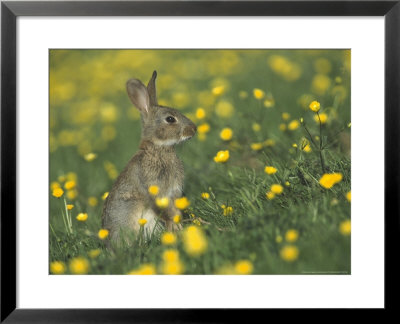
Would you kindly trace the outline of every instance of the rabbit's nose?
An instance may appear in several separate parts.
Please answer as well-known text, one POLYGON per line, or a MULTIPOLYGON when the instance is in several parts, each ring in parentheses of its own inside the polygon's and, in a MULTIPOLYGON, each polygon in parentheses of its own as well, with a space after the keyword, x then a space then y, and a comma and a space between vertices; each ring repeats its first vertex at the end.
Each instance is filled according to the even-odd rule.
POLYGON ((184 129, 183 136, 187 137, 186 136, 190 137, 194 136, 195 132, 196 133, 197 128, 194 124, 189 126, 188 126, 184 129))

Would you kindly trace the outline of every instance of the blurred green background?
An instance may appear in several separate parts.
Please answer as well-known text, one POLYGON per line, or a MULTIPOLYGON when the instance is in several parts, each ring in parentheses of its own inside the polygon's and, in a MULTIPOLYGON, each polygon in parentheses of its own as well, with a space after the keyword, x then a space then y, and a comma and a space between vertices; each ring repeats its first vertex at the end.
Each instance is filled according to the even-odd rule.
POLYGON ((103 274, 128 272, 145 264, 153 265, 157 273, 168 273, 162 270, 163 254, 168 247, 178 251, 183 267, 179 273, 238 273, 233 270, 240 260, 252 265, 247 274, 333 272, 350 273, 350 151, 350 81, 351 57, 350 50, 50 50, 50 56, 50 262, 60 261, 65 267, 60 273, 74 273, 70 260, 84 260, 84 273, 103 274), (129 78, 137 78, 147 84, 154 69, 158 71, 157 86, 159 104, 178 108, 198 125, 198 135, 176 148, 185 166, 185 193, 191 204, 184 217, 184 225, 193 224, 199 227, 208 243, 206 251, 199 257, 190 256, 185 250, 179 233, 176 245, 166 247, 157 236, 150 241, 110 252, 104 248, 104 242, 96 236, 101 227, 101 213, 104 193, 109 191, 115 179, 138 148, 140 137, 140 116, 126 94, 125 83, 129 78), (324 173, 341 173, 343 179, 329 190, 318 183, 324 173), (270 200, 265 196, 272 184, 280 184, 284 191, 270 200), (230 156, 226 163, 216 163, 213 158, 221 150, 229 150, 230 156), (308 107, 315 100, 321 103, 320 120, 308 107), (325 170, 322 171, 319 144, 322 139, 325 170), (57 186, 63 189, 63 197, 57 198, 51 194, 57 186), (264 166, 274 166, 278 171, 274 174, 266 174, 264 166), (76 220, 78 213, 88 213, 87 221, 76 220), (224 127, 232 130, 232 136, 226 133, 220 137, 224 127), (293 252, 291 261, 282 251, 293 252), (65 204, 74 205, 71 210, 65 211, 65 204), (203 192, 210 194, 208 200, 201 197, 203 192), (228 205, 233 212, 225 212, 228 205))

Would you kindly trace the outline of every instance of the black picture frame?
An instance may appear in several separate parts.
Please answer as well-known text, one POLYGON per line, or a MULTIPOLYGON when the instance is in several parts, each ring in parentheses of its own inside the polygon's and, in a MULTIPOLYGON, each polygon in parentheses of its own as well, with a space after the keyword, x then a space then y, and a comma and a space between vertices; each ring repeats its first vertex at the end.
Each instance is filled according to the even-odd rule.
POLYGON ((1 322, 10 323, 92 323, 161 322, 232 322, 239 318, 238 313, 244 314, 249 320, 264 310, 229 310, 217 309, 212 311, 181 309, 58 309, 16 309, 16 289, 16 165, 17 161, 16 150, 16 42, 17 38, 16 19, 20 16, 384 16, 385 24, 385 206, 385 310, 394 310, 397 306, 395 297, 399 281, 396 269, 392 264, 398 256, 398 243, 400 223, 399 182, 399 158, 400 154, 399 139, 400 117, 400 0, 394 1, 146 1, 81 1, 2 1, 1 6, 1 322))

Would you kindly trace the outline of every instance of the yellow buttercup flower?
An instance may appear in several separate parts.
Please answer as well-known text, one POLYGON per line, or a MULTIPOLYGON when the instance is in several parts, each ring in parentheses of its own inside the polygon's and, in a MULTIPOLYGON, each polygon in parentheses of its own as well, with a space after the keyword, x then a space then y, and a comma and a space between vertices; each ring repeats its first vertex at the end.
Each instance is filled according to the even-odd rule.
POLYGON ((210 197, 210 194, 206 192, 202 192, 204 193, 201 193, 201 198, 206 200, 207 199, 211 198, 210 197))
POLYGON ((187 208, 190 204, 189 200, 185 197, 180 198, 176 199, 175 200, 175 207, 177 207, 179 209, 183 210, 187 208))
POLYGON ((335 184, 339 183, 342 179, 342 174, 340 173, 333 173, 329 174, 324 174, 319 181, 320 185, 325 188, 328 189, 332 188, 335 184))
POLYGON ((288 128, 287 127, 286 124, 282 123, 279 125, 279 130, 284 131, 288 128))
POLYGON ((270 147, 274 146, 276 142, 274 141, 276 140, 270 139, 266 139, 263 143, 264 146, 266 147, 270 147))
POLYGON ((165 262, 175 262, 179 260, 179 252, 177 250, 173 249, 169 249, 164 251, 162 257, 165 262))
POLYGON ((76 181, 72 180, 67 181, 64 185, 64 188, 68 190, 70 190, 76 187, 76 181))
POLYGON ((296 260, 298 258, 299 252, 298 248, 295 246, 291 245, 287 245, 280 250, 280 255, 282 259, 288 262, 292 262, 296 260))
POLYGON ((102 196, 102 200, 104 200, 108 197, 109 193, 110 192, 105 192, 102 196))
POLYGON ((274 174, 278 171, 277 170, 275 167, 271 166, 266 166, 264 170, 266 172, 264 173, 270 174, 268 175, 274 174))
POLYGON ((179 224, 181 220, 181 216, 180 215, 176 215, 173 217, 173 221, 175 224, 179 224))
POLYGON ((140 267, 127 273, 129 275, 152 275, 156 274, 156 270, 153 264, 142 264, 140 267))
POLYGON ((81 257, 78 257, 74 258, 70 261, 69 266, 71 273, 76 274, 84 274, 88 273, 90 267, 89 263, 85 258, 81 257))
POLYGON ((106 103, 100 107, 100 117, 103 122, 107 122, 111 123, 116 121, 118 117, 118 111, 116 106, 111 103, 106 103))
POLYGON ((72 210, 74 207, 74 205, 72 204, 67 204, 67 208, 68 210, 72 210))
POLYGON ((162 273, 169 275, 178 275, 183 273, 184 271, 184 267, 183 263, 179 260, 172 262, 164 262, 161 269, 162 269, 162 273))
POLYGON ((256 88, 253 90, 253 94, 255 98, 260 100, 261 99, 265 96, 265 92, 263 90, 256 88))
POLYGON ((281 235, 276 236, 276 240, 275 238, 276 243, 281 243, 283 239, 281 235))
POLYGON ((351 201, 351 191, 350 191, 346 193, 346 198, 350 203, 351 201))
POLYGON ((251 149, 255 151, 258 151, 262 149, 263 147, 263 143, 252 143, 251 145, 251 149))
POLYGON ((74 172, 68 172, 65 177, 66 177, 66 180, 71 181, 75 181, 76 183, 78 176, 77 178, 77 174, 74 172))
POLYGON ((282 119, 285 120, 289 120, 290 116, 290 114, 286 112, 282 113, 282 119))
POLYGON ((101 251, 100 249, 93 249, 88 252, 89 257, 93 259, 100 255, 101 251))
POLYGON ((251 274, 253 270, 253 265, 250 261, 246 260, 241 260, 237 262, 234 267, 237 274, 245 275, 247 274, 251 274))
POLYGON ((76 218, 78 221, 85 222, 88 218, 88 214, 86 213, 79 213, 76 218))
POLYGON ((200 125, 197 128, 198 133, 200 134, 204 134, 208 132, 209 132, 210 128, 210 125, 208 123, 204 123, 200 125))
POLYGON ((161 235, 161 243, 164 245, 170 245, 175 244, 177 239, 175 234, 170 232, 166 232, 161 235))
POLYGON ((311 148, 306 148, 310 146, 310 142, 306 139, 304 137, 301 141, 301 149, 305 151, 311 151, 311 148))
POLYGON ((266 98, 263 103, 265 104, 263 105, 267 108, 271 108, 275 105, 275 101, 274 98, 270 97, 268 98, 266 98))
POLYGON ((161 198, 156 198, 155 203, 156 201, 156 205, 160 208, 163 209, 167 208, 169 204, 169 200, 168 197, 163 197, 161 198))
POLYGON ((119 174, 114 164, 108 161, 105 161, 104 163, 104 167, 108 174, 109 178, 113 180, 117 178, 118 174, 119 174))
POLYGON ((278 195, 282 193, 283 191, 283 186, 279 184, 275 184, 271 185, 270 191, 273 192, 273 193, 278 195))
POLYGON ((291 229, 286 232, 285 237, 286 241, 291 243, 295 242, 298 238, 299 234, 297 230, 293 229, 291 229))
POLYGON ((50 272, 53 274, 63 274, 65 272, 66 268, 65 264, 63 262, 59 261, 55 261, 50 263, 50 272))
POLYGON ((351 234, 351 222, 350 220, 346 220, 342 222, 341 222, 339 226, 339 230, 342 235, 347 236, 351 234))
POLYGON ((138 224, 143 227, 147 222, 147 220, 142 218, 140 219, 138 219, 138 224))
POLYGON ((148 191, 150 194, 154 196, 158 194, 159 192, 159 187, 155 185, 151 185, 150 187, 149 185, 148 191))
POLYGON ((288 125, 288 129, 292 131, 297 129, 300 125, 300 122, 297 120, 292 120, 288 125))
POLYGON ((314 112, 318 112, 320 109, 320 103, 317 101, 312 101, 309 106, 310 110, 312 110, 314 112))
POLYGON ((283 56, 279 55, 273 55, 269 57, 268 62, 269 65, 273 71, 288 81, 294 81, 298 79, 301 75, 302 71, 300 65, 294 62, 283 56))
POLYGON ((307 153, 309 153, 313 150, 312 149, 309 143, 306 144, 302 146, 302 150, 307 153))
POLYGON ((228 149, 224 151, 219 151, 215 157, 214 156, 214 161, 217 163, 225 163, 229 158, 230 157, 228 149))
POLYGON ((330 88, 331 84, 332 83, 330 78, 326 75, 322 74, 318 74, 316 75, 315 75, 312 81, 311 87, 313 91, 314 92, 319 95, 324 95, 329 88, 330 88))
POLYGON ((259 132, 261 129, 261 125, 257 123, 253 123, 252 126, 253 131, 255 132, 259 132))
POLYGON ((218 87, 214 87, 212 90, 213 95, 218 96, 222 95, 225 91, 225 86, 216 86, 218 87))
POLYGON ((51 181, 50 187, 52 191, 57 188, 61 188, 60 182, 59 184, 57 181, 53 181, 52 183, 51 181))
POLYGON ((225 141, 228 141, 232 139, 233 133, 232 129, 228 128, 224 128, 220 133, 220 138, 225 141))
POLYGON ((266 193, 266 197, 268 200, 272 200, 275 196, 275 195, 276 194, 271 191, 270 191, 266 193))
POLYGON ((313 118, 316 123, 320 123, 321 121, 321 124, 325 124, 326 123, 328 119, 328 115, 325 113, 320 113, 319 116, 319 118, 317 114, 315 114, 313 118))
POLYGON ((93 153, 89 153, 84 155, 84 159, 89 162, 93 161, 97 156, 97 154, 93 153))
POLYGON ((230 102, 226 101, 220 101, 216 106, 215 111, 218 116, 222 118, 228 118, 232 116, 234 112, 234 107, 230 102))
POLYGON ((78 194, 77 190, 75 189, 71 189, 73 190, 68 190, 66 194, 66 195, 69 200, 73 200, 76 199, 76 198, 78 194))
POLYGON ((110 232, 106 229, 100 229, 98 233, 98 237, 102 240, 106 239, 108 237, 109 233, 110 232))
POLYGON ((97 206, 98 202, 98 199, 95 197, 89 197, 88 200, 88 204, 93 207, 96 206, 97 206))
POLYGON ((229 206, 228 206, 224 208, 223 213, 224 216, 229 216, 233 214, 233 207, 229 206))
POLYGON ((290 186, 290 182, 288 180, 287 182, 286 180, 285 185, 289 187, 290 186))
POLYGON ((52 193, 53 196, 57 198, 60 198, 63 194, 64 193, 63 189, 59 188, 55 188, 52 193))
POLYGON ((187 254, 191 256, 197 256, 202 254, 206 251, 208 244, 207 240, 203 232, 199 227, 192 225, 184 229, 183 234, 183 238, 184 248, 187 254))
POLYGON ((206 113, 204 109, 202 108, 198 108, 196 111, 196 118, 199 119, 204 119, 206 115, 206 113))

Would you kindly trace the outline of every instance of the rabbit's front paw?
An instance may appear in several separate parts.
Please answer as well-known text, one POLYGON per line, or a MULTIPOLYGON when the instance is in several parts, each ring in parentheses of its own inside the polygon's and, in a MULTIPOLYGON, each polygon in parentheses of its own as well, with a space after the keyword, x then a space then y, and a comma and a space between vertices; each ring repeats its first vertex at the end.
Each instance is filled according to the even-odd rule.
POLYGON ((179 231, 183 229, 182 225, 178 223, 178 224, 172 221, 173 220, 168 220, 166 223, 166 228, 168 232, 175 232, 179 231))

